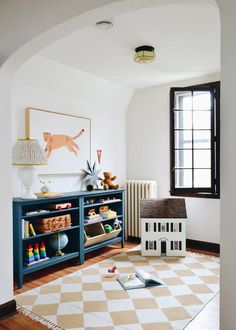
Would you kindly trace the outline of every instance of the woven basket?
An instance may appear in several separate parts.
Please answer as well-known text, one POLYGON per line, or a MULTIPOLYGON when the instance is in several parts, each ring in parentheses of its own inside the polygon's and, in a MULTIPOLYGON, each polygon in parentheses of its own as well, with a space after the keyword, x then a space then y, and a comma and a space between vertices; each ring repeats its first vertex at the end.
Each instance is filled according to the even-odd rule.
POLYGON ((65 215, 54 217, 37 220, 33 222, 34 230, 35 228, 36 232, 43 233, 51 232, 63 229, 64 228, 71 227, 71 218, 70 214, 67 214, 65 215))

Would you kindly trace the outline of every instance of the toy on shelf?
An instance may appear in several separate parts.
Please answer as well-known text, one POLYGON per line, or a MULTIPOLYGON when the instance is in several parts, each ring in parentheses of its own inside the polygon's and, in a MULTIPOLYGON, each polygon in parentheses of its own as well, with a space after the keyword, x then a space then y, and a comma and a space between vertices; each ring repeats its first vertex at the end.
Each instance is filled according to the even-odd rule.
POLYGON ((30 246, 27 246, 24 259, 24 263, 27 265, 31 264, 35 261, 34 252, 33 254, 33 249, 32 245, 28 245, 30 246))
POLYGON ((33 252, 35 261, 41 260, 40 259, 39 249, 39 245, 37 242, 34 246, 34 251, 33 252))
POLYGON ((47 258, 46 250, 44 242, 41 242, 40 245, 40 251, 39 249, 40 255, 40 259, 44 259, 47 258))
POLYGON ((87 205, 94 204, 94 199, 87 199, 84 201, 84 205, 87 205))
POLYGON ((104 179, 101 182, 101 184, 105 190, 112 189, 119 189, 119 185, 117 183, 116 186, 113 182, 116 178, 116 176, 111 176, 113 175, 109 172, 104 172, 103 175, 104 175, 104 179))
POLYGON ((96 213, 95 209, 92 209, 88 210, 88 215, 86 216, 85 223, 88 222, 90 222, 102 220, 102 216, 101 218, 100 214, 96 214, 96 213))
POLYGON ((110 233, 113 229, 112 228, 109 224, 106 224, 103 226, 106 233, 110 233))
POLYGON ((41 242, 40 246, 40 250, 39 248, 39 244, 35 242, 34 249, 31 244, 27 246, 24 257, 24 266, 30 266, 32 265, 46 260, 49 259, 46 254, 46 250, 45 247, 44 242, 41 242))
POLYGON ((117 219, 116 218, 112 226, 112 229, 115 230, 119 229, 122 223, 123 222, 117 219))
POLYGON ((106 205, 107 206, 102 206, 99 208, 99 212, 102 217, 102 218, 107 219, 115 218, 117 216, 117 212, 115 211, 110 210, 108 206, 106 205))
POLYGON ((57 204, 51 204, 47 206, 47 208, 53 210, 57 210, 68 209, 72 207, 72 204, 70 203, 61 203, 57 204))

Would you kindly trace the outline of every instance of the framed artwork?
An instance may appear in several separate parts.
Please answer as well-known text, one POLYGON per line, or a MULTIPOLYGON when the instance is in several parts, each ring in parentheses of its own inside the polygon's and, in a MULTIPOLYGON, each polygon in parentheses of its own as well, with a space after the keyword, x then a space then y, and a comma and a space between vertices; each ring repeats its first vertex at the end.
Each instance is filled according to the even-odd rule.
POLYGON ((91 119, 83 117, 33 108, 26 108, 26 138, 37 139, 45 152, 48 160, 48 165, 38 167, 39 174, 66 174, 79 173, 86 165, 87 160, 91 161, 91 119))

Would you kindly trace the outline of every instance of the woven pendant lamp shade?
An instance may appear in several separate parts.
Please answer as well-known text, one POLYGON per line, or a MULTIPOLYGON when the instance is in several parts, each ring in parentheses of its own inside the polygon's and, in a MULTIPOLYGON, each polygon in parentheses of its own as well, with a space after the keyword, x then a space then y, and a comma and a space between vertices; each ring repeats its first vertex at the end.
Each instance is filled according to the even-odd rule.
POLYGON ((13 165, 24 166, 32 166, 43 165, 47 165, 47 159, 45 154, 43 150, 36 139, 18 139, 15 143, 13 147, 12 154, 12 161, 13 165))

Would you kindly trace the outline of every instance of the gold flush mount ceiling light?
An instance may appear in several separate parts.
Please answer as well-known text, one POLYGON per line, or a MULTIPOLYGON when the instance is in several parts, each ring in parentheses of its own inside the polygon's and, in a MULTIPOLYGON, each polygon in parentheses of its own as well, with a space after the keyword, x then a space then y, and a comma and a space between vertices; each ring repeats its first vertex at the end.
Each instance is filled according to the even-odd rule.
POLYGON ((154 47, 145 45, 143 46, 138 47, 135 49, 134 60, 136 62, 142 64, 146 64, 150 63, 155 60, 156 56, 155 50, 154 47))

